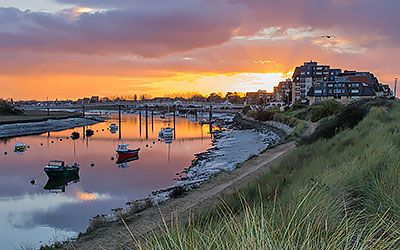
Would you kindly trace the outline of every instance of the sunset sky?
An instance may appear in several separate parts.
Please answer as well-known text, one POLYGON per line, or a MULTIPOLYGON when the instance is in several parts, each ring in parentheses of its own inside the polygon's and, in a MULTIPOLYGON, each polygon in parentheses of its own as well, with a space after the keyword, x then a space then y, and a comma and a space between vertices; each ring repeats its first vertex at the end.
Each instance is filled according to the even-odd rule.
POLYGON ((312 60, 338 68, 371 71, 383 82, 392 85, 400 69, 400 35, 400 0, 171 0, 0 0, 0 98, 29 99, 61 99, 95 95, 106 96, 128 96, 145 94, 153 96, 162 96, 167 94, 197 92, 204 93, 234 91, 242 92, 263 89, 272 90, 272 86, 291 74, 295 66, 307 61, 312 60), (321 38, 326 35, 336 35, 335 39, 321 38))

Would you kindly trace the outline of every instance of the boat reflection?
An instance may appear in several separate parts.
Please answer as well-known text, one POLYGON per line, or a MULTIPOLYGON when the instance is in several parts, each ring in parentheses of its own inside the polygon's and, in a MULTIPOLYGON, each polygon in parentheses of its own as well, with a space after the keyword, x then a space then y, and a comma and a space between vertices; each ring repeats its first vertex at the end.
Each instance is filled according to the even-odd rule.
POLYGON ((50 177, 44 187, 44 189, 53 192, 60 192, 64 193, 66 189, 66 185, 67 186, 72 183, 76 183, 80 181, 80 178, 78 173, 74 173, 69 175, 56 177, 50 177))
POLYGON ((117 160, 116 163, 118 166, 118 168, 125 168, 129 167, 129 164, 128 163, 138 160, 139 160, 139 156, 137 155, 138 156, 133 156, 133 157, 121 160, 117 160))

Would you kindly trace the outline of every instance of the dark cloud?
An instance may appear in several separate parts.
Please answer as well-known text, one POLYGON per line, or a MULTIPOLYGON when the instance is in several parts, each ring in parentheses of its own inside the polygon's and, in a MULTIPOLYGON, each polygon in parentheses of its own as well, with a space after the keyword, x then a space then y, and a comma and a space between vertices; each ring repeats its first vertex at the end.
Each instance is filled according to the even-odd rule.
POLYGON ((225 15, 225 11, 233 13, 238 11, 234 7, 205 4, 199 4, 186 9, 179 5, 164 11, 147 9, 144 13, 137 9, 117 10, 110 10, 79 15, 75 20, 68 20, 64 15, 22 11, 12 8, 0 8, 0 27, 5 27, 0 30, 0 50, 29 50, 102 54, 133 54, 145 57, 157 57, 176 52, 188 51, 197 48, 207 47, 221 44, 230 39, 233 30, 238 27, 240 22, 235 15, 225 15))
POLYGON ((152 0, 133 1, 129 0, 91 0, 81 1, 57 0, 58 2, 103 9, 97 12, 83 14, 72 20, 66 17, 65 13, 52 14, 36 12, 22 11, 12 8, 0 8, 0 50, 27 50, 100 54, 133 54, 145 57, 158 57, 177 52, 183 52, 222 44, 230 40, 234 33, 242 35, 250 35, 263 28, 276 26, 285 28, 310 26, 314 29, 334 29, 342 35, 351 37, 366 46, 376 46, 400 41, 400 23, 397 19, 397 11, 400 4, 399 0, 282 0, 278 1, 254 0, 152 0))

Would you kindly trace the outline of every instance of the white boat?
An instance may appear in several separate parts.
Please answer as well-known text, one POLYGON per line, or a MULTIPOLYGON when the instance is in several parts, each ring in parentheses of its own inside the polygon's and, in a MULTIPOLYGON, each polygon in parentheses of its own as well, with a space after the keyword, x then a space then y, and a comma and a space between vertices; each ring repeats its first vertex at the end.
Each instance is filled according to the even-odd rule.
POLYGON ((17 142, 14 146, 14 152, 25 152, 27 149, 27 145, 21 142, 17 142))
POLYGON ((210 123, 208 119, 202 118, 199 122, 200 125, 209 124, 210 123))
POLYGON ((159 137, 162 139, 172 139, 173 137, 173 133, 174 129, 170 127, 165 127, 167 128, 162 128, 159 133, 159 137))

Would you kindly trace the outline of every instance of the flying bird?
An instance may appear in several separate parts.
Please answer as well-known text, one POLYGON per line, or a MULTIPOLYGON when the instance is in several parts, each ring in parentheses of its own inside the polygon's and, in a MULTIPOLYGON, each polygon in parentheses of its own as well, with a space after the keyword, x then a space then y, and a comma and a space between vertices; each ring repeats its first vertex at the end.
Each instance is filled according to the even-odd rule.
POLYGON ((326 39, 336 38, 336 36, 334 35, 328 35, 320 37, 323 38, 328 38, 326 39))

